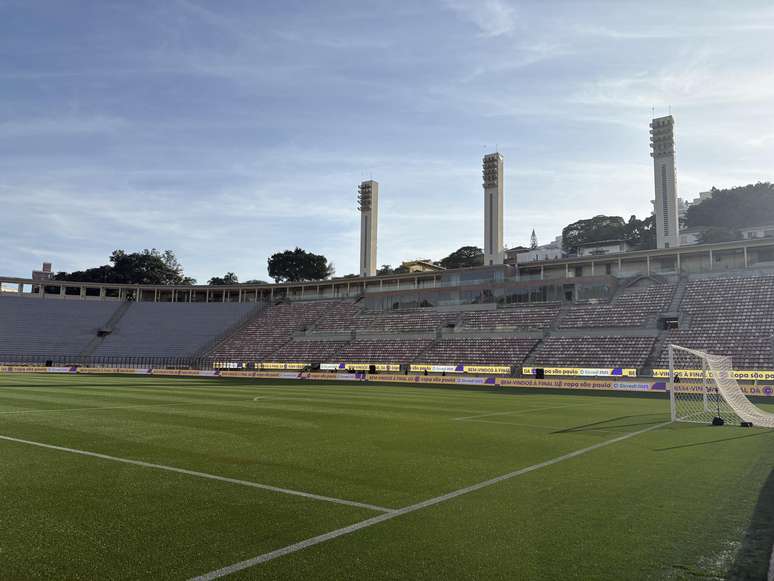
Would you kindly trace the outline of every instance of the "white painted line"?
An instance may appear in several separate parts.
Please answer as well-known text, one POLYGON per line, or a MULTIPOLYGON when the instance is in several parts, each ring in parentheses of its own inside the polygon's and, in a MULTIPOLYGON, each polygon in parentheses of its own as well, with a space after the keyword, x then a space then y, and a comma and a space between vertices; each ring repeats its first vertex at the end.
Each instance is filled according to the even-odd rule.
POLYGON ((769 565, 768 576, 768 580, 766 581, 774 581, 774 546, 773 546, 770 560, 769 565))
POLYGON ((394 511, 392 509, 370 504, 294 490, 227 477, 169 466, 141 461, 123 458, 87 451, 48 444, 7 436, 0 435, 0 440, 8 441, 91 457, 127 464, 171 472, 259 489, 312 499, 388 513, 394 511))
POLYGON ((458 417, 452 419, 458 421, 470 420, 479 418, 503 415, 518 415, 527 413, 572 407, 578 407, 592 405, 590 404, 566 404, 566 405, 532 408, 516 410, 475 415, 472 416, 458 417))
POLYGON ((126 409, 154 407, 193 405, 201 405, 208 402, 173 402, 175 403, 152 404, 142 404, 122 406, 110 406, 102 407, 98 406, 81 408, 69 408, 29 410, 0 411, 1 415, 16 414, 53 413, 60 412, 81 411, 104 410, 126 409))
POLYGON ((458 497, 531 472, 542 469, 596 450, 665 426, 671 424, 670 421, 658 424, 586 447, 543 462, 526 467, 464 488, 399 509, 338 529, 287 546, 195 577, 190 581, 207 581, 220 578, 278 558, 375 525, 398 517, 413 512, 439 504, 458 497))

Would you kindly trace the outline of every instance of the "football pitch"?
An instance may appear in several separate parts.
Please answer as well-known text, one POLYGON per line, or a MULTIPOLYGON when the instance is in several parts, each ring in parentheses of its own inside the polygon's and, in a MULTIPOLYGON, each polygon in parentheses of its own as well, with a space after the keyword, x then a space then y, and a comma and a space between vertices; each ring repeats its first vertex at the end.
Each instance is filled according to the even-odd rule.
POLYGON ((518 389, 469 390, 352 383, 268 383, 253 380, 51 375, 0 375, 0 579, 178 579, 227 577, 233 579, 765 579, 774 536, 774 431, 668 423, 668 400, 662 397, 518 389))

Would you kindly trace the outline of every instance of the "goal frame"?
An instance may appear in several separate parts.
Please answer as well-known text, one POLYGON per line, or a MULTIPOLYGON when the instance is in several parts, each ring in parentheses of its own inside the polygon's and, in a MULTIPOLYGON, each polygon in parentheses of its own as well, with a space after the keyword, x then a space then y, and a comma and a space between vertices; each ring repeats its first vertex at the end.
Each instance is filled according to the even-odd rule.
MULTIPOLYGON (((668 365, 669 369, 668 382, 668 386, 670 397, 670 414, 672 422, 681 421, 677 416, 677 409, 676 392, 674 386, 675 382, 674 351, 677 350, 690 354, 695 357, 698 357, 693 350, 669 343, 668 348, 668 365)), ((707 388, 707 382, 709 379, 707 362, 705 358, 700 358, 702 366, 702 375, 700 379, 702 390, 702 398, 703 408, 706 413, 710 413, 709 405, 710 405, 707 388)), ((720 397, 719 391, 716 397, 720 397)), ((685 422, 690 420, 681 420, 685 422)))
MULTIPOLYGON (((670 407, 672 421, 700 423, 710 422, 714 425, 721 425, 733 423, 745 427, 774 428, 774 413, 760 408, 752 401, 736 379, 730 357, 710 353, 669 343, 669 373, 670 407), (682 351, 693 357, 700 359, 702 363, 699 392, 694 386, 680 389, 675 380, 675 351, 682 351)), ((692 383, 695 378, 691 377, 687 383, 692 383)))

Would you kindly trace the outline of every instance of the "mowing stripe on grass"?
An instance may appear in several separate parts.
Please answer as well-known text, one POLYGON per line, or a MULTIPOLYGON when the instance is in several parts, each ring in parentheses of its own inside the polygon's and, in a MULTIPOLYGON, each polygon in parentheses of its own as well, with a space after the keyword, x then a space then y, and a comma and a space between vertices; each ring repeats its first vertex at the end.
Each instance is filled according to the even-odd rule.
POLYGON ((0 411, 0 415, 15 414, 48 413, 78 411, 107 410, 155 407, 171 406, 194 405, 203 405, 210 402, 174 402, 172 403, 148 404, 141 404, 121 406, 99 406, 80 408, 69 408, 29 410, 0 411))
POLYGON ((514 426, 535 428, 539 429, 560 430, 568 429, 564 426, 556 426, 541 424, 533 424, 517 422, 510 422, 496 421, 481 419, 471 419, 467 420, 459 420, 461 421, 499 425, 504 426, 514 426))
POLYGON ((394 510, 380 506, 343 499, 319 495, 307 492, 289 489, 233 478, 164 465, 117 457, 83 450, 64 447, 7 436, 0 435, 0 440, 23 444, 116 462, 181 474, 259 489, 333 503, 367 509, 379 512, 390 513, 394 510))
POLYGON ((436 497, 359 522, 352 525, 331 531, 267 553, 194 577, 189 581, 208 581, 226 576, 301 550, 326 542, 401 516, 451 500, 458 497, 531 472, 542 469, 596 450, 665 426, 673 422, 668 421, 616 437, 515 471, 436 497))
POLYGON ((555 406, 531 408, 501 412, 488 413, 476 415, 452 418, 456 421, 463 421, 486 417, 504 415, 518 415, 532 412, 545 411, 570 407, 578 407, 592 405, 592 404, 587 403, 585 404, 570 404, 555 406))

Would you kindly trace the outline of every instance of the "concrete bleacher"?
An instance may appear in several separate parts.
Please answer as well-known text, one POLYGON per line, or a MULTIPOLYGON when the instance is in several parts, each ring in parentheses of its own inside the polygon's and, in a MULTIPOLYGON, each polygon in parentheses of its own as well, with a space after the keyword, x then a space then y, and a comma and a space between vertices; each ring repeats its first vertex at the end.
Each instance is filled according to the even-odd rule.
POLYGON ((336 302, 331 302, 329 308, 322 313, 319 319, 315 322, 314 331, 322 332, 329 331, 349 331, 355 329, 366 329, 374 319, 374 315, 366 315, 361 313, 361 308, 356 302, 348 300, 343 300, 336 302))
MULTIPOLYGON (((689 328, 668 331, 656 365, 661 368, 668 368, 668 343, 732 357, 733 368, 751 370, 774 370, 774 276, 736 276, 732 275, 712 278, 701 278, 689 281, 681 306, 682 324, 689 328)), ((695 366, 697 360, 678 352, 675 362, 677 366, 695 366)))
POLYGON ((336 362, 361 363, 408 364, 416 360, 419 355, 431 345, 432 340, 428 339, 359 339, 349 342, 335 354, 336 362))
POLYGON ((444 339, 437 341, 427 351, 422 354, 420 363, 443 365, 521 365, 527 355, 537 342, 537 339, 525 338, 513 338, 466 337, 444 339))
POLYGON ((264 358, 266 362, 302 363, 310 365, 316 363, 332 362, 336 354, 346 346, 347 342, 343 341, 300 340, 288 342, 272 354, 264 358))
POLYGON ((311 301, 296 303, 285 303, 273 306, 260 313, 231 336, 227 337, 211 351, 210 355, 218 361, 262 361, 291 340, 294 333, 312 328, 325 312, 338 305, 342 301, 311 301))
POLYGON ((545 339, 536 351, 533 357, 535 367, 549 367, 553 366, 566 367, 580 366, 585 367, 612 367, 639 368, 643 366, 649 355, 655 342, 655 337, 611 336, 552 336, 545 339))
POLYGON ((256 305, 248 303, 163 303, 141 302, 131 304, 114 329, 95 349, 93 355, 100 357, 146 356, 151 357, 177 357, 193 355, 215 337, 226 331, 256 309, 256 305))
POLYGON ((121 303, 109 301, 93 301, 31 298, 23 297, 1 296, 0 301, 0 355, 38 355, 44 358, 61 355, 78 355, 96 335, 100 327, 107 322, 121 303))
POLYGON ((415 332, 422 332, 433 331, 441 327, 453 326, 458 318, 458 313, 414 310, 397 313, 387 313, 376 316, 367 328, 370 331, 388 333, 415 332))
POLYGON ((675 291, 676 285, 668 283, 662 283, 642 288, 625 289, 609 303, 596 305, 576 305, 568 309, 559 324, 559 328, 632 327, 641 327, 651 318, 668 309, 675 291))
POLYGON ((650 286, 626 286, 625 280, 610 303, 590 305, 549 303, 512 306, 479 305, 380 312, 364 312, 364 302, 347 298, 283 302, 272 306, 249 303, 163 303, 0 296, 0 354, 13 355, 99 357, 185 357, 204 354, 220 362, 357 363, 422 363, 442 365, 529 365, 537 367, 606 367, 665 368, 669 343, 731 356, 736 369, 774 369, 774 275, 739 272, 681 278, 671 283, 660 277, 641 277, 631 282, 650 286), (669 314, 668 324, 679 324, 679 329, 664 331, 658 316, 669 314))
POLYGON ((502 329, 546 329, 550 326, 560 310, 560 304, 556 303, 542 305, 533 305, 513 307, 501 309, 481 311, 472 311, 464 313, 461 325, 463 329, 493 330, 502 329))

